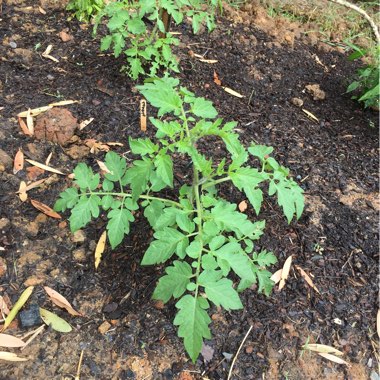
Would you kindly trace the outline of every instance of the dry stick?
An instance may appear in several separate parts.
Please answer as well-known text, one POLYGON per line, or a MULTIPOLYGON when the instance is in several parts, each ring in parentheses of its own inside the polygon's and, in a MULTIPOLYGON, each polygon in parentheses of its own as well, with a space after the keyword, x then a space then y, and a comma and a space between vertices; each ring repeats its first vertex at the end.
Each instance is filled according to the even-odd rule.
POLYGON ((80 355, 78 366, 77 369, 76 377, 75 375, 75 380, 80 380, 80 374, 83 357, 84 352, 83 348, 80 355))
POLYGON ((251 325, 243 340, 240 345, 236 354, 232 362, 228 376, 227 380, 229 380, 230 379, 232 375, 232 371, 237 358, 245 342, 253 327, 252 325, 251 325))
POLYGON ((354 10, 363 16, 369 23, 375 35, 377 41, 377 45, 380 46, 380 36, 379 31, 377 26, 373 20, 368 14, 368 13, 359 7, 345 0, 330 0, 330 1, 340 5, 342 5, 346 7, 354 10))

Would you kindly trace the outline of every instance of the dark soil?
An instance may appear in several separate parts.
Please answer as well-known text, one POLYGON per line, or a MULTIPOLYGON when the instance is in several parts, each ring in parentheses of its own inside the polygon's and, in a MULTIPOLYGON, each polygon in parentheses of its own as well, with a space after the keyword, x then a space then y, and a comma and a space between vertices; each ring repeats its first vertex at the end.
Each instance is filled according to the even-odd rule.
MULTIPOLYGON (((94 269, 94 249, 104 227, 104 220, 93 221, 81 234, 73 236, 65 225, 40 213, 27 201, 22 203, 16 193, 22 180, 27 181, 27 170, 13 174, 11 161, 20 147, 27 158, 43 162, 52 151, 51 166, 70 174, 78 162, 84 161, 96 168, 96 159, 103 160, 104 152, 92 153, 80 142, 87 139, 124 144, 111 149, 128 157, 128 137, 143 136, 139 129, 139 95, 131 81, 118 72, 123 62, 98 52, 99 40, 92 37, 90 28, 84 29, 75 21, 67 22, 67 14, 60 10, 41 14, 33 1, 12 5, 10 1, 3 4, 1 17, 0 118, 0 270, 0 294, 14 303, 26 286, 36 285, 27 307, 34 303, 53 311, 71 323, 74 328, 68 335, 47 329, 18 355, 30 358, 28 362, 0 364, 0 379, 52 379, 75 378, 80 354, 84 348, 81 379, 226 379, 232 360, 249 328, 254 326, 235 363, 232 379, 367 379, 376 366, 376 329, 378 264, 378 126, 376 112, 363 109, 344 92, 356 68, 339 52, 324 52, 296 41, 293 46, 280 44, 258 29, 221 20, 215 32, 194 37, 186 24, 181 30, 181 43, 177 53, 181 60, 180 82, 197 94, 212 99, 222 118, 238 121, 238 130, 245 146, 252 141, 273 146, 277 160, 288 167, 305 190, 306 210, 301 219, 288 225, 279 208, 267 199, 260 217, 267 220, 266 232, 258 247, 273 250, 280 260, 273 272, 281 267, 290 254, 295 263, 312 275, 320 294, 311 289, 294 268, 284 290, 266 297, 248 289, 242 295, 244 311, 212 310, 212 340, 205 343, 215 352, 207 363, 201 355, 195 366, 190 362, 172 324, 175 310, 173 301, 164 307, 150 299, 156 282, 163 272, 163 267, 141 267, 139 263, 152 235, 143 216, 138 213, 129 237, 114 251, 107 249, 98 271, 94 269), (93 122, 77 133, 78 139, 67 147, 23 135, 15 117, 21 111, 42 106, 63 99, 80 100, 77 104, 66 106, 80 122, 93 117, 93 122), (334 364, 309 351, 301 354, 301 346, 308 340, 342 349, 351 367, 334 364), (67 298, 85 317, 74 317, 52 305, 41 286, 50 286, 67 298), (215 69, 224 85, 244 95, 242 99, 230 95, 212 82, 215 69), (310 84, 319 84, 327 97, 316 101, 304 88, 310 84), (304 100, 303 108, 315 115, 319 121, 313 121, 290 100, 295 97, 304 100), (200 62, 189 54, 189 50, 219 62, 213 65, 200 62), (51 55, 59 59, 58 64, 40 55, 51 43, 53 48, 51 55), (75 40, 63 43, 58 34, 66 27, 75 40), (106 320, 109 324, 107 333, 99 328, 106 320)), ((36 199, 52 207, 59 193, 72 183, 68 177, 53 175, 48 185, 29 191, 29 199, 36 199)), ((241 202, 245 196, 226 185, 222 188, 223 196, 234 202, 241 202)), ((6 331, 21 336, 29 331, 19 322, 6 331)), ((203 150, 221 155, 219 147, 214 143, 204 143, 203 150)), ((148 124, 148 136, 154 136, 153 126, 148 124)), ((176 169, 181 176, 186 174, 180 164, 176 169)), ((247 209, 249 216, 255 218, 253 210, 247 209)))

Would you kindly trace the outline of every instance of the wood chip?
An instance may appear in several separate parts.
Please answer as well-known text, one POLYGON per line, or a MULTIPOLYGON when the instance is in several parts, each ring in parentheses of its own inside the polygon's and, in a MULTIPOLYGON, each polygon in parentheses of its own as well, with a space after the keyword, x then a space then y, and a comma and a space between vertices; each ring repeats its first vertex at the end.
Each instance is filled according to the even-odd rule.
POLYGON ((25 122, 21 117, 18 117, 18 121, 22 131, 25 135, 32 136, 32 135, 25 122))
POLYGON ((21 180, 18 192, 19 193, 19 197, 22 202, 24 202, 26 201, 28 197, 26 188, 27 188, 26 182, 22 181, 21 180))
POLYGON ((29 112, 29 114, 34 117, 52 108, 51 106, 44 106, 33 109, 32 109, 25 111, 20 112, 20 113, 16 115, 21 118, 26 118, 29 112))
POLYGON ((72 104, 79 103, 79 101, 77 100, 62 100, 64 101, 54 102, 49 104, 49 107, 53 107, 62 106, 70 105, 72 104))
POLYGON ((213 79, 214 83, 218 85, 219 86, 221 86, 222 83, 218 76, 217 72, 214 69, 213 75, 213 79))
POLYGON ((313 114, 309 111, 305 109, 302 109, 303 112, 312 120, 318 123, 319 123, 319 119, 313 114))
POLYGON ((85 120, 80 123, 79 126, 79 130, 82 130, 91 123, 94 119, 95 118, 91 118, 86 120, 85 120))
POLYGON ((214 64, 218 62, 218 60, 210 59, 204 59, 202 58, 198 60, 201 62, 202 62, 210 64, 214 64))
POLYGON ((338 350, 333 347, 326 345, 322 344, 318 344, 310 343, 303 346, 301 346, 305 349, 316 352, 321 353, 325 353, 339 355, 339 356, 344 354, 342 352, 338 350))
POLYGON ((31 114, 31 109, 28 109, 27 115, 26 118, 26 123, 27 127, 30 132, 31 135, 35 134, 34 133, 34 127, 33 116, 31 114))
POLYGON ((96 247, 95 254, 95 269, 97 269, 100 263, 102 255, 105 249, 106 241, 107 237, 107 233, 105 230, 100 237, 96 247))
POLYGON ((225 91, 230 94, 234 96, 239 98, 243 98, 245 96, 228 87, 222 87, 224 90, 225 91))
POLYGON ((274 274, 271 274, 273 275, 269 278, 276 284, 279 283, 281 279, 282 275, 282 269, 277 270, 274 274))
POLYGON ((140 102, 140 129, 145 132, 147 128, 147 104, 145 99, 141 99, 140 102))

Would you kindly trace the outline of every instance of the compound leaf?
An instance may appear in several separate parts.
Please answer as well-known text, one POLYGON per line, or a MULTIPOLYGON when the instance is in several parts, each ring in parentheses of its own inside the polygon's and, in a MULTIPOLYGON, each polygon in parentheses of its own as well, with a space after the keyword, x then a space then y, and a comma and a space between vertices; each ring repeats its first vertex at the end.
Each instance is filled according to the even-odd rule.
POLYGON ((171 297, 178 298, 186 291, 186 287, 189 282, 192 275, 192 269, 190 265, 186 262, 174 261, 172 266, 167 267, 165 271, 166 271, 167 275, 161 277, 155 290, 152 297, 155 299, 162 300, 165 304, 171 297))
POLYGON ((122 242, 124 235, 129 233, 129 223, 134 221, 134 218, 131 212, 127 209, 123 208, 124 209, 114 209, 110 211, 107 215, 109 219, 107 226, 108 234, 108 238, 110 242, 112 248, 114 248, 122 242))
POLYGON ((173 324, 179 326, 178 335, 184 339, 185 348, 194 363, 195 362, 202 348, 203 338, 207 339, 211 339, 211 333, 208 325, 210 324, 211 320, 206 311, 210 307, 206 299, 200 297, 196 298, 188 294, 175 304, 178 310, 179 309, 173 324))

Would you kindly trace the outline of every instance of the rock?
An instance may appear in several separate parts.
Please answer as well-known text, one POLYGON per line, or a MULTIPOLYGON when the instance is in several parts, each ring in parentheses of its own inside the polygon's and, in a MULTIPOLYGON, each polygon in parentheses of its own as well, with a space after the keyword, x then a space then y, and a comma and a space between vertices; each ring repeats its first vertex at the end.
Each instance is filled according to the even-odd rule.
POLYGON ((59 36, 63 42, 67 42, 73 40, 73 36, 70 34, 66 32, 68 31, 62 30, 59 34, 59 36))
POLYGON ((45 10, 49 9, 50 10, 65 10, 69 2, 69 0, 40 0, 40 6, 45 10))
POLYGON ((68 109, 63 108, 55 107, 37 116, 36 120, 35 129, 35 137, 40 140, 46 140, 61 144, 62 145, 66 144, 73 136, 74 132, 78 125, 77 120, 68 109))
POLYGON ((37 223, 41 223, 42 224, 46 222, 48 218, 47 215, 43 214, 44 213, 39 213, 35 219, 36 224, 37 223))
POLYGON ((0 164, 3 165, 5 169, 9 169, 12 168, 13 164, 13 160, 12 159, 4 150, 0 149, 0 164))
POLYGON ((46 280, 46 276, 44 276, 38 275, 40 276, 35 275, 30 277, 23 283, 25 287, 31 286, 35 286, 44 283, 46 280))
POLYGON ((105 321, 98 327, 98 331, 103 335, 110 329, 112 325, 107 321, 105 321))
POLYGON ((5 228, 9 226, 10 222, 10 220, 6 218, 1 218, 0 221, 0 230, 4 230, 5 228))
POLYGON ((71 239, 73 243, 83 243, 85 241, 86 237, 85 233, 81 230, 75 231, 71 239))
POLYGON ((305 87, 307 91, 307 92, 313 96, 313 100, 324 100, 326 96, 325 92, 324 91, 320 89, 320 85, 318 84, 309 84, 311 85, 306 85, 305 87))
POLYGON ((21 325, 24 328, 36 326, 41 324, 42 322, 40 315, 39 308, 40 307, 36 304, 32 304, 29 308, 29 309, 24 310, 19 313, 19 317, 21 325))
POLYGON ((80 248, 78 249, 77 249, 72 252, 73 256, 74 259, 79 262, 85 262, 87 260, 86 253, 85 249, 84 248, 80 248))
POLYGON ((296 98, 292 98, 291 101, 292 104, 298 107, 302 107, 304 103, 302 99, 298 98, 294 97, 296 98))
POLYGON ((33 221, 29 223, 25 226, 25 229, 26 233, 33 237, 37 236, 39 231, 39 224, 37 222, 33 221))
POLYGON ((21 48, 16 48, 11 51, 7 51, 7 56, 11 59, 17 62, 24 63, 22 64, 28 65, 32 64, 32 63, 34 59, 34 53, 32 50, 21 48))
POLYGON ((0 259, 0 278, 4 276, 6 274, 7 270, 7 265, 5 259, 4 260, 1 256, 0 259))
POLYGON ((27 264, 32 265, 30 264, 35 264, 41 260, 42 258, 42 256, 41 256, 36 253, 32 251, 28 251, 24 253, 23 253, 18 260, 17 264, 20 266, 23 266, 27 264))
POLYGON ((85 157, 90 154, 90 149, 88 146, 82 145, 74 145, 69 148, 70 149, 65 150, 65 153, 72 158, 76 160, 81 159, 85 157))

